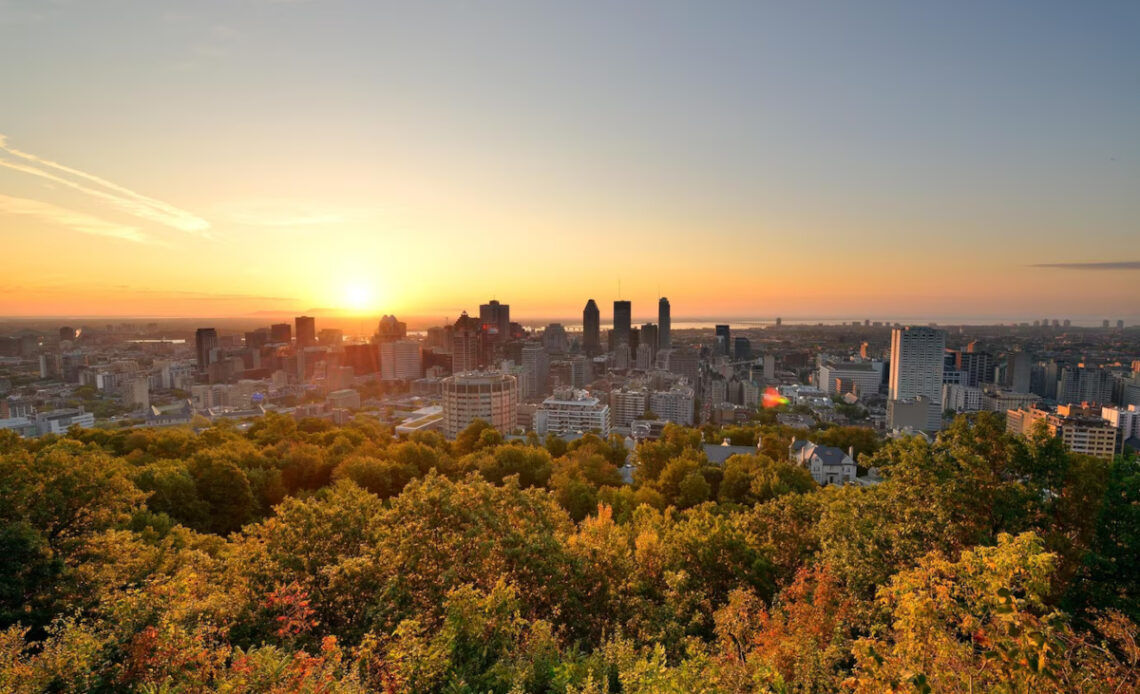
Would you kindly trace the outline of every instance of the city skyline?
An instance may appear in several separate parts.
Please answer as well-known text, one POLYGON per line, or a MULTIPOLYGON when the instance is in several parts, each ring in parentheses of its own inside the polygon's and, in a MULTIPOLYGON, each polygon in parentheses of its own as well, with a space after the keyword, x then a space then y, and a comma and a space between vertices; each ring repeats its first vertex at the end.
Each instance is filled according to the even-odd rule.
POLYGON ((96 4, 7 1, 0 29, 0 60, 21 67, 0 77, 9 105, 0 124, 0 222, 8 256, 21 259, 0 278, 0 316, 244 316, 263 311, 455 316, 471 295, 526 298, 517 316, 570 317, 580 312, 580 296, 631 299, 649 319, 656 295, 686 297, 678 316, 911 317, 937 321, 956 316, 1016 320, 1057 314, 1094 322, 1104 315, 1136 320, 1135 220, 1140 217, 1140 90, 1135 90, 1140 6, 1109 2, 1093 10, 1052 2, 1016 7, 872 5, 816 7, 729 3, 700 14, 682 2, 570 8, 511 4, 499 12, 474 12, 466 5, 286 2, 136 4, 126 24, 96 4))

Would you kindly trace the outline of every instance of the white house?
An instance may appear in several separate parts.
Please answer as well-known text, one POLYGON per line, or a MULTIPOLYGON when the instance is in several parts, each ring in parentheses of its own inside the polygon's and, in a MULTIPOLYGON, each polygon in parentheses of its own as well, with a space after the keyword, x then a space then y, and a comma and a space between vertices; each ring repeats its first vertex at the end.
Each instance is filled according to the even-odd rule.
POLYGON ((817 445, 812 442, 793 439, 789 449, 789 461, 809 470, 815 481, 821 485, 850 483, 856 481, 857 470, 852 447, 847 453, 835 447, 817 445))

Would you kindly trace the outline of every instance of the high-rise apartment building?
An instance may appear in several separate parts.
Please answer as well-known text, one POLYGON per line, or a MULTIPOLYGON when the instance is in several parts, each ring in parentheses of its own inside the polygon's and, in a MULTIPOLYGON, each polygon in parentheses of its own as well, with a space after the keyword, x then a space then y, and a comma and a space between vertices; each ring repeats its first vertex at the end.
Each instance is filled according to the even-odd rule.
POLYGON ((674 385, 669 391, 656 391, 650 394, 648 407, 658 418, 684 426, 690 426, 694 425, 695 392, 692 387, 684 385, 674 385))
POLYGON ((892 330, 892 337, 890 362, 889 397, 891 401, 909 401, 925 399, 928 412, 924 430, 935 431, 941 428, 941 402, 944 366, 945 333, 935 328, 909 326, 892 330))
POLYGON ((669 300, 665 297, 659 298, 658 315, 658 337, 657 350, 672 349, 671 336, 671 308, 669 300))
POLYGON ((1061 369, 1058 382, 1056 401, 1063 404, 1087 402, 1101 404, 1107 404, 1112 402, 1113 380, 1109 371, 1093 366, 1087 366, 1083 364, 1074 367, 1066 366, 1061 369))
POLYGON ((316 335, 315 318, 307 316, 299 316, 295 318, 295 333, 298 347, 301 348, 313 346, 317 345, 316 335))
POLYGON ((612 335, 612 343, 610 346, 611 352, 618 344, 623 344, 632 347, 631 338, 632 321, 631 316, 631 301, 618 300, 613 303, 614 325, 612 335))
POLYGON ((600 312, 594 300, 590 298, 585 307, 583 313, 583 331, 582 348, 585 353, 590 356, 594 356, 601 353, 600 312))
POLYGON ((464 429, 477 419, 483 420, 502 433, 511 433, 516 425, 518 410, 518 389, 515 377, 499 372, 470 372, 446 377, 441 383, 443 416, 442 425, 444 436, 454 438, 464 429))
POLYGON ((610 392, 610 408, 613 427, 626 427, 635 419, 640 418, 645 413, 648 402, 648 391, 643 388, 632 388, 627 385, 610 392))
POLYGON ((974 342, 966 351, 957 353, 956 358, 956 365, 958 369, 966 373, 966 385, 973 387, 979 387, 983 384, 993 382, 993 356, 987 352, 974 350, 974 342))
POLYGON ((205 370, 211 362, 211 351, 218 347, 218 336, 215 328, 200 328, 196 330, 195 340, 197 363, 199 370, 205 370))
POLYGON ((520 398, 526 400, 535 400, 540 399, 545 395, 549 373, 549 359, 548 354, 543 344, 538 342, 529 342, 523 345, 521 355, 521 362, 525 378, 520 398))
POLYGON ((380 343, 380 363, 381 379, 387 381, 409 381, 423 377, 422 351, 420 342, 412 340, 398 340, 380 343))

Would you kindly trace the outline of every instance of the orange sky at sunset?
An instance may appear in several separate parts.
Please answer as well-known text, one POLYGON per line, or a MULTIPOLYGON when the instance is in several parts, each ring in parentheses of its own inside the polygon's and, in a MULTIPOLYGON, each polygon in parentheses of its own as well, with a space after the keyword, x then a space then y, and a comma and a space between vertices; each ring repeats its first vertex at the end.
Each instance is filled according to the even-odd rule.
POLYGON ((669 2, 650 15, 633 6, 586 13, 525 3, 495 14, 409 3, 391 6, 243 2, 139 4, 129 28, 84 2, 16 13, 0 24, 0 61, 22 67, 0 74, 6 108, 0 114, 0 316, 232 316, 320 309, 369 315, 454 316, 492 297, 511 303, 513 316, 575 318, 589 297, 605 308, 621 292, 639 317, 651 316, 659 293, 670 297, 676 316, 1034 320, 1048 316, 1138 318, 1140 186, 1140 100, 1131 71, 1136 43, 1106 15, 1096 49, 1030 11, 1007 8, 978 23, 969 13, 935 9, 881 16, 840 5, 827 12, 745 4, 697 15, 669 2))

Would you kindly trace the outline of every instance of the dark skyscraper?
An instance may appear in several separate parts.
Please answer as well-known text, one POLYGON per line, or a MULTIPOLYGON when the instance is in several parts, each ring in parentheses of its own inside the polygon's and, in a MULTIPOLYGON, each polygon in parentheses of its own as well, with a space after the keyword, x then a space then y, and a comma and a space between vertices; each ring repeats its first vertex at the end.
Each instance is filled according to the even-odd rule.
POLYGON ((641 326, 640 335, 640 343, 648 345, 651 351, 651 355, 655 357, 658 350, 658 346, 660 339, 658 326, 652 323, 647 323, 641 326))
POLYGON ((210 351, 218 346, 218 336, 215 328, 199 328, 196 332, 195 341, 196 345, 197 365, 200 370, 204 370, 209 366, 210 360, 210 351))
POLYGON ((750 340, 746 337, 739 336, 735 338, 733 348, 733 358, 737 361, 746 361, 752 359, 750 340))
POLYGON ((657 349, 671 349, 671 323, 670 304, 667 298, 663 297, 659 299, 658 316, 658 340, 657 349))
POLYGON ((715 326, 715 330, 718 353, 725 355, 731 354, 732 345, 729 325, 720 324, 715 326))
POLYGON ((292 327, 287 323, 282 323, 280 324, 273 324, 270 329, 271 340, 275 343, 290 343, 292 336, 292 327))
POLYGON ((389 315, 385 314, 379 321, 377 333, 377 340, 380 342, 390 342, 405 339, 407 332, 407 327, 406 323, 397 319, 395 315, 389 315))
POLYGON ((631 315, 631 301, 618 300, 613 303, 613 342, 611 349, 620 344, 631 345, 631 330, 632 326, 631 315))
POLYGON ((463 312, 454 325, 452 336, 452 373, 460 373, 478 370, 483 363, 482 357, 483 349, 483 335, 480 322, 463 312))
POLYGON ((583 313, 583 331, 582 348, 585 353, 591 356, 598 354, 601 350, 600 329, 600 312, 594 300, 590 298, 585 307, 583 313))
POLYGON ((481 329, 490 343, 500 344, 507 341, 510 336, 510 307, 506 304, 501 304, 496 300, 492 300, 487 304, 480 305, 480 317, 481 329))
POLYGON ((316 339, 315 318, 306 316, 299 316, 295 318, 295 331, 298 347, 302 348, 316 345, 316 339))

